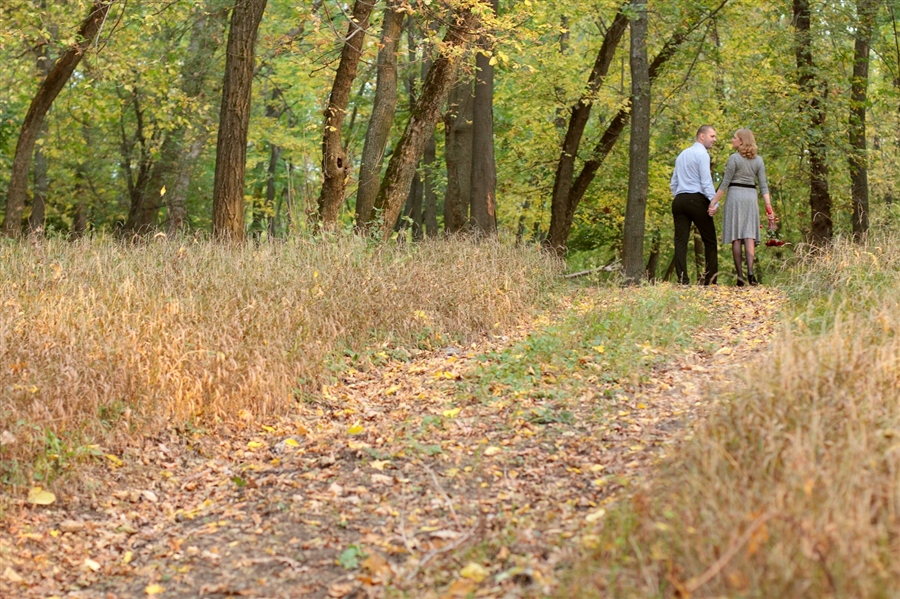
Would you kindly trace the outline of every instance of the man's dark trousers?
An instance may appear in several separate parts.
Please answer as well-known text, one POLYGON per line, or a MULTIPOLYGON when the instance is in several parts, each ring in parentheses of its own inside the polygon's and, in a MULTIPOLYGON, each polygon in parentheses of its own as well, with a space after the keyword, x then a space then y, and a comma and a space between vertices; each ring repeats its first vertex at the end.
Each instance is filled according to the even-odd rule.
POLYGON ((682 193, 675 197, 672 204, 672 210, 674 221, 674 265, 678 282, 682 284, 690 284, 687 272, 687 251, 691 225, 695 224, 699 232, 704 245, 705 255, 705 271, 703 275, 703 284, 715 284, 718 270, 718 251, 714 219, 707 213, 711 201, 701 193, 682 193))

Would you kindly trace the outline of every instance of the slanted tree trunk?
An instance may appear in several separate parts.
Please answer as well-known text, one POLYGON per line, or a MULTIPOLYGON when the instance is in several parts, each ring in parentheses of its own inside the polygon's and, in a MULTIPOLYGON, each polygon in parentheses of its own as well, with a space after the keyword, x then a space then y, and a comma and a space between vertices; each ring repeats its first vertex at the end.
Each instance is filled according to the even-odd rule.
POLYGON ((78 41, 57 59, 52 68, 42 82, 29 107, 22 125, 16 148, 8 190, 3 227, 3 233, 8 236, 15 237, 21 235, 21 219, 27 196, 27 187, 35 145, 42 129, 45 116, 99 32, 111 5, 111 0, 95 0, 91 5, 90 13, 80 27, 76 37, 78 41))
POLYGON ((629 173, 628 194, 625 213, 623 241, 623 269, 626 282, 634 284, 639 282, 644 274, 643 249, 646 207, 648 194, 649 174, 650 110, 650 83, 647 53, 647 36, 648 24, 646 0, 633 0, 632 7, 630 57, 632 88, 632 105, 631 132, 629 148, 629 173))
POLYGON ((460 58, 459 50, 469 42, 478 21, 470 8, 464 8, 451 21, 441 47, 447 51, 439 55, 434 61, 426 76, 420 96, 403 133, 394 150, 376 200, 376 208, 384 214, 383 237, 386 241, 390 236, 410 187, 417 163, 440 115, 441 108, 447 98, 460 58))
MULTIPOLYGON (((494 149, 493 118, 494 69, 488 54, 492 50, 489 36, 483 35, 479 41, 480 51, 476 55, 476 67, 473 106, 473 120, 471 190, 471 216, 474 227, 482 236, 496 236, 497 231, 496 210, 496 167, 494 149)), ((495 15, 498 10, 498 0, 486 0, 485 4, 490 4, 495 15)))
POLYGON ((448 179, 444 203, 444 222, 445 232, 453 234, 462 231, 468 224, 471 196, 472 136, 473 104, 472 81, 465 78, 456 82, 450 93, 447 110, 444 115, 445 133, 445 160, 448 179))
POLYGON ((802 99, 800 110, 809 121, 809 132, 807 146, 810 169, 810 192, 809 201, 811 212, 810 242, 821 245, 833 237, 833 224, 831 212, 831 200, 828 183, 828 172, 825 123, 827 114, 823 101, 828 85, 817 78, 812 52, 811 25, 811 16, 809 0, 793 0, 793 24, 795 32, 795 52, 799 87, 802 99))
POLYGON ((241 241, 245 238, 244 215, 244 193, 247 140, 252 94, 252 83, 254 68, 254 51, 257 32, 268 0, 236 0, 231 19, 226 50, 226 60, 218 136, 213 197, 213 237, 224 240, 241 241))
POLYGON ((571 110, 568 126, 557 165, 551 201, 551 220, 549 241, 560 254, 568 235, 566 213, 575 170, 575 163, 581 141, 589 119, 595 95, 605 80, 619 43, 628 25, 627 9, 630 4, 626 2, 619 9, 605 35, 588 81, 587 87, 571 110))
POLYGON ((318 202, 318 211, 319 225, 325 229, 336 229, 339 214, 345 198, 346 180, 350 170, 350 165, 342 140, 342 129, 353 82, 356 78, 366 31, 374 4, 373 0, 356 0, 349 23, 347 37, 344 44, 325 115, 322 149, 323 153, 322 164, 323 183, 318 202))
POLYGON ((849 120, 849 139, 851 151, 849 157, 852 210, 852 228, 855 239, 859 240, 865 237, 869 227, 869 211, 868 158, 866 134, 866 112, 869 65, 869 51, 878 4, 875 0, 857 0, 857 22, 851 90, 851 102, 849 120))
POLYGON ((367 229, 375 217, 373 209, 380 183, 384 155, 396 110, 397 98, 397 50, 402 30, 404 13, 397 11, 397 1, 390 0, 384 12, 381 36, 381 45, 377 60, 376 88, 372 112, 366 134, 361 159, 356 204, 357 229, 362 230, 367 229))
MULTIPOLYGON (((631 102, 630 97, 608 124, 600 140, 594 148, 589 159, 585 161, 579 174, 571 185, 567 199, 551 206, 551 221, 549 235, 545 242, 558 255, 564 254, 577 207, 606 157, 611 151, 630 118, 631 102)), ((722 10, 729 0, 721 0, 719 4, 700 18, 677 29, 665 43, 649 66, 649 77, 651 84, 662 71, 663 67, 695 30, 705 22, 714 17, 722 10)))

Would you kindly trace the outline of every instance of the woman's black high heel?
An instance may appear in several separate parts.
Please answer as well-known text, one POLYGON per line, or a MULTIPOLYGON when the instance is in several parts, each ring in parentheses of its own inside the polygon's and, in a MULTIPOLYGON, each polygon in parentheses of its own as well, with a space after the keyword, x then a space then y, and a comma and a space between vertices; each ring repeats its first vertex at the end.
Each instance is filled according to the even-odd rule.
POLYGON ((738 277, 736 280, 736 285, 737 287, 741 287, 745 286, 745 282, 742 277, 738 277))
POLYGON ((748 279, 750 286, 754 286, 758 285, 758 282, 754 274, 750 273, 752 274, 748 274, 748 279))

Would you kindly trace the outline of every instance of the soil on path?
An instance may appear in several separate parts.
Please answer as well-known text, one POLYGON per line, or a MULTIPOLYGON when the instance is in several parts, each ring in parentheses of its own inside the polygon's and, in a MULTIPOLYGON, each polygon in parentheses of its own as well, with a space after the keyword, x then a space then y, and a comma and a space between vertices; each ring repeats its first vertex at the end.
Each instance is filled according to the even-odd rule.
POLYGON ((16 499, 4 513, 0 539, 0 598, 258 597, 519 597, 552 594, 560 572, 580 548, 592 542, 591 528, 611 503, 625 496, 693 425, 771 339, 779 293, 771 288, 696 290, 722 316, 711 329, 696 332, 706 349, 672 357, 639 382, 613 387, 593 386, 579 397, 549 398, 533 393, 476 393, 468 386, 479 355, 511 343, 505 339, 393 360, 366 372, 351 371, 291 417, 270 422, 247 421, 226 430, 164 435, 117 455, 106 456, 52 505, 41 508, 16 499))

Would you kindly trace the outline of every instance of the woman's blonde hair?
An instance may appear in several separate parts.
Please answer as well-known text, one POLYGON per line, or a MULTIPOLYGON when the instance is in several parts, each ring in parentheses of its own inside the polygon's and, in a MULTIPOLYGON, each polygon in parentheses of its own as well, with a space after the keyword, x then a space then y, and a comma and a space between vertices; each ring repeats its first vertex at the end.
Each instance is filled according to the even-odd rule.
POLYGON ((746 128, 741 128, 736 131, 735 135, 739 138, 741 142, 738 151, 740 155, 746 158, 751 159, 755 158, 757 154, 758 148, 752 131, 746 128))

